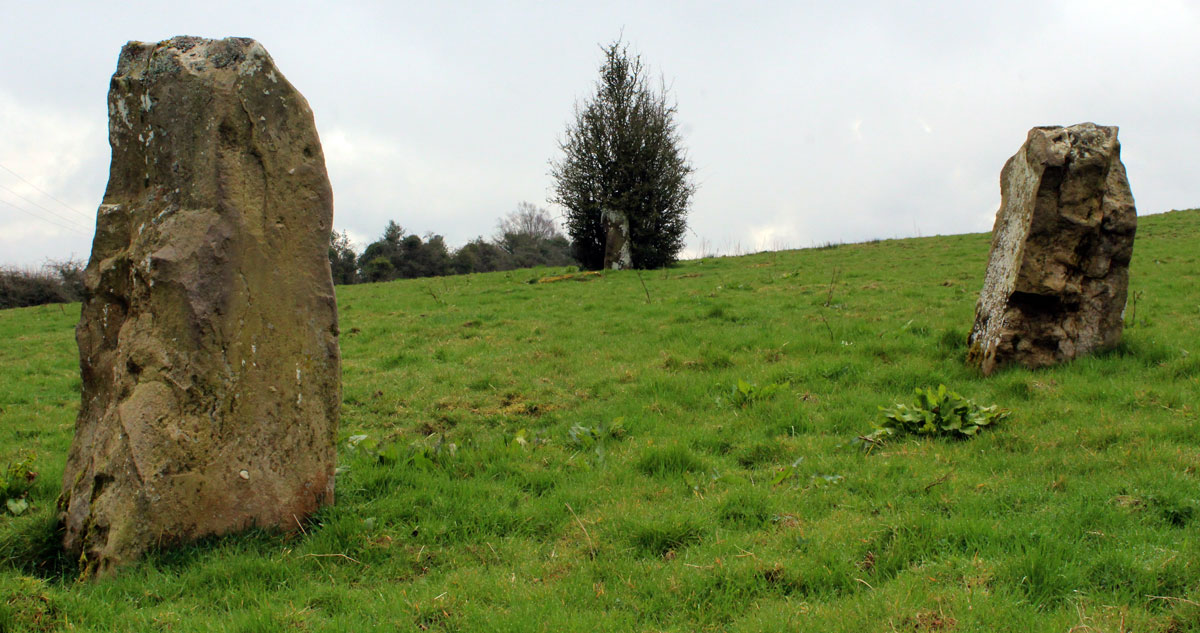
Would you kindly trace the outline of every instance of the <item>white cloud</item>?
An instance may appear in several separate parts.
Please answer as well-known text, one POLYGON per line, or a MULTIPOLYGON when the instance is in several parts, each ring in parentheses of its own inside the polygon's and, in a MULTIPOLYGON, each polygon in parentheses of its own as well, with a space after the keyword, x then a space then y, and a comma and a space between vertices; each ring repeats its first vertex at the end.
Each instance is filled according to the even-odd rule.
POLYGON ((104 161, 103 149, 106 143, 104 121, 92 121, 79 113, 64 108, 32 106, 8 91, 0 90, 0 127, 5 133, 0 139, 0 166, 0 172, 0 264, 32 265, 49 259, 86 258, 89 252, 94 223, 94 212, 103 191, 103 183, 98 181, 95 167, 104 161))

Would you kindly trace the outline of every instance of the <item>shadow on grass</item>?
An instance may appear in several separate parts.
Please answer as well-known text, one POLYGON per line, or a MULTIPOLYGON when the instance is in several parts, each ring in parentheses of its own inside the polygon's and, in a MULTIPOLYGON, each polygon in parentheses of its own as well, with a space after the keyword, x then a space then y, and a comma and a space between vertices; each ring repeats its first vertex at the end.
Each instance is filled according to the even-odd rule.
MULTIPOLYGON (((0 568, 9 568, 21 574, 56 583, 73 582, 78 578, 81 570, 78 559, 68 554, 62 547, 63 528, 51 512, 27 516, 6 518, 7 526, 0 522, 0 568)), ((183 545, 165 543, 150 548, 143 556, 140 563, 165 571, 179 571, 199 563, 216 552, 261 554, 265 556, 277 551, 286 543, 305 538, 321 530, 320 520, 314 518, 304 523, 304 532, 285 532, 255 528, 231 534, 205 537, 183 545)))
MULTIPOLYGON (((297 532, 286 532, 256 528, 227 534, 207 536, 184 544, 163 544, 152 548, 143 555, 142 563, 163 571, 180 571, 202 563, 218 552, 226 554, 251 554, 262 555, 265 559, 278 552, 284 543, 305 538, 305 534, 297 532)), ((305 529, 310 533, 320 527, 306 524, 305 529)))

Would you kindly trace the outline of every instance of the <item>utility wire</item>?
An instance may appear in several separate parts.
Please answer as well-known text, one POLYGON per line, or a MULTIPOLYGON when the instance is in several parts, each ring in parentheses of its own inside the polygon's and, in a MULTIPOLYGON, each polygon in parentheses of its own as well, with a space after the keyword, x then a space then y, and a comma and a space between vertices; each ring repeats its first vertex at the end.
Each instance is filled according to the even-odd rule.
POLYGON ((87 214, 80 212, 51 194, 43 190, 5 165, 0 164, 0 169, 3 169, 42 194, 53 200, 63 207, 90 222, 95 218, 87 214))
POLYGON ((6 205, 21 212, 48 223, 81 235, 86 236, 85 233, 76 227, 61 224, 23 208, 6 201, 0 199, 0 204, 6 205))
POLYGON ((82 228, 78 221, 51 210, 27 198, 13 190, 3 185, 0 185, 0 190, 4 190, 39 209, 56 217, 78 228, 82 228))

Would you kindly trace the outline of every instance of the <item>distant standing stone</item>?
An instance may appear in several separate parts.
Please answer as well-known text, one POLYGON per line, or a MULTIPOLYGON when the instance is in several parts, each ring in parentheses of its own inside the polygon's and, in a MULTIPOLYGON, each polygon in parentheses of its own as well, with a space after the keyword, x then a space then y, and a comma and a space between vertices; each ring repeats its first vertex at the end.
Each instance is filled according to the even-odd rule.
POLYGON ((296 529, 307 515, 333 500, 334 445, 340 402, 340 368, 336 306, 327 253, 332 221, 332 194, 311 110, 258 42, 240 37, 218 40, 178 37, 155 44, 131 42, 122 49, 109 91, 110 178, 98 215, 77 339, 81 355, 82 403, 65 471, 60 507, 66 549, 84 560, 84 574, 102 574, 137 557, 148 548, 251 527, 296 529))
POLYGON ((969 342, 968 361, 987 375, 1002 365, 1014 362, 1029 367, 1052 365, 1116 345, 1120 341, 1136 224, 1136 210, 1120 154, 1117 127, 1084 123, 1068 127, 1038 127, 1031 130, 1024 145, 1005 165, 1001 174, 1002 203, 996 218, 988 266, 969 342))
POLYGON ((632 267, 632 260, 630 240, 630 223, 625 213, 608 208, 604 208, 602 215, 606 238, 603 263, 602 267, 607 270, 624 270, 632 267))

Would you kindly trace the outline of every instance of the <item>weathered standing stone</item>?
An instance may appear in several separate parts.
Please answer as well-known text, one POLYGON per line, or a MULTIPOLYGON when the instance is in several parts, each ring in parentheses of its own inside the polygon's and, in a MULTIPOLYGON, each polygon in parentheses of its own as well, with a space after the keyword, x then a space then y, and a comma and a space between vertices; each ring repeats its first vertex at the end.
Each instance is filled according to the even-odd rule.
POLYGON ((60 506, 65 548, 85 559, 85 573, 103 573, 153 547, 250 527, 296 529, 305 516, 333 499, 335 434, 341 398, 337 317, 327 251, 332 219, 332 194, 312 114, 305 99, 287 82, 263 47, 252 39, 175 38, 155 44, 132 42, 123 47, 109 90, 110 178, 98 215, 92 254, 86 270, 87 295, 77 330, 83 384, 81 408, 66 468, 60 506))
POLYGON ((1118 128, 1084 123, 1068 127, 1040 127, 1030 130, 1026 143, 1004 166, 1001 176, 1002 205, 996 217, 988 266, 969 342, 968 361, 989 375, 999 365, 1015 362, 1030 367, 1051 365, 1116 345, 1120 339, 1137 215, 1117 141, 1118 128))

